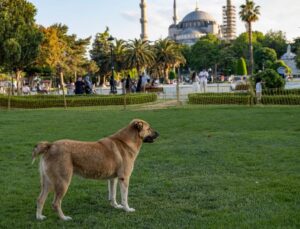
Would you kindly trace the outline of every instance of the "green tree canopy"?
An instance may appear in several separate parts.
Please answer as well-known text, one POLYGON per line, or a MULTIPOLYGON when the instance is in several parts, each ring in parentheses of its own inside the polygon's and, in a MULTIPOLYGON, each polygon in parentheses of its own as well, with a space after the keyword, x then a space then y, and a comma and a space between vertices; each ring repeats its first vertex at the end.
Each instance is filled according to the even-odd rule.
POLYGON ((258 48, 260 49, 255 50, 254 55, 256 65, 258 70, 263 70, 266 68, 270 68, 274 63, 277 59, 277 55, 275 50, 270 48, 264 47, 262 48, 258 48))
POLYGON ((265 37, 262 43, 263 46, 266 47, 273 49, 276 51, 278 58, 279 58, 286 52, 287 46, 287 41, 285 33, 281 31, 273 31, 271 30, 265 34, 265 37))
POLYGON ((218 38, 214 35, 210 34, 207 35, 199 39, 191 48, 191 52, 190 52, 188 57, 187 58, 191 68, 194 70, 199 71, 203 69, 204 68, 213 68, 216 63, 218 62, 219 52, 219 46, 220 42, 218 38))
POLYGON ((26 67, 34 62, 38 54, 39 50, 39 46, 43 38, 42 34, 39 30, 35 23, 36 10, 33 4, 25 0, 1 0, 0 17, 0 64, 5 70, 10 72, 13 71, 15 72, 17 79, 18 93, 20 87, 19 82, 21 75, 22 70, 26 67))

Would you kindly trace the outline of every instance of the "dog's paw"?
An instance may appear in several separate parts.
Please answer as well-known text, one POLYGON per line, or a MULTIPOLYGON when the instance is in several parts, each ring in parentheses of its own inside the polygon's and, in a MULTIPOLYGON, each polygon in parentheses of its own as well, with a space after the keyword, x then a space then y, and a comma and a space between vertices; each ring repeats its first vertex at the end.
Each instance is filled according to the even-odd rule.
POLYGON ((135 212, 135 209, 133 208, 128 207, 123 209, 127 212, 135 212))
POLYGON ((69 216, 63 216, 61 219, 65 221, 69 221, 73 219, 69 216))
POLYGON ((110 204, 112 205, 111 206, 117 209, 123 209, 123 206, 118 204, 119 203, 115 202, 110 204))
POLYGON ((39 220, 45 220, 46 218, 46 216, 42 215, 36 215, 36 219, 39 220))

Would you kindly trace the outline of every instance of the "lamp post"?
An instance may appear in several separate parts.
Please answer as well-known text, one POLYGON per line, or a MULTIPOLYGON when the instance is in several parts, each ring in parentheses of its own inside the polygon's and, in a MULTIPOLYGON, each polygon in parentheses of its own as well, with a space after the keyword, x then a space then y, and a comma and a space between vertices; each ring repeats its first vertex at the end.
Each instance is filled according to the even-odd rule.
POLYGON ((110 42, 111 59, 111 71, 110 86, 110 93, 112 94, 116 94, 117 92, 115 84, 114 75, 114 67, 113 52, 113 46, 112 41, 114 41, 114 38, 111 36, 106 40, 110 42))

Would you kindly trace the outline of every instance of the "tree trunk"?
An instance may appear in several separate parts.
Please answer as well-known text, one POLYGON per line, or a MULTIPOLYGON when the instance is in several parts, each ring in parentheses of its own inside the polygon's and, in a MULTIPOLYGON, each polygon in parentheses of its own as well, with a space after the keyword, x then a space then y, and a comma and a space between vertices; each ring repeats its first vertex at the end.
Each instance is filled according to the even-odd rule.
POLYGON ((166 65, 164 68, 164 82, 168 84, 169 84, 168 70, 168 68, 166 65))
POLYGON ((16 78, 17 90, 17 95, 20 95, 21 93, 21 86, 20 83, 21 85, 20 78, 21 80, 21 75, 22 71, 18 69, 17 69, 15 73, 16 74, 16 78))
POLYGON ((61 88, 63 93, 64 107, 66 110, 67 108, 67 104, 65 94, 64 81, 63 77, 63 73, 61 70, 60 75, 61 88))
POLYGON ((254 72, 254 66, 253 51, 252 36, 252 23, 250 23, 252 22, 248 23, 249 31, 248 30, 249 40, 249 57, 250 61, 249 72, 251 75, 252 76, 254 72))

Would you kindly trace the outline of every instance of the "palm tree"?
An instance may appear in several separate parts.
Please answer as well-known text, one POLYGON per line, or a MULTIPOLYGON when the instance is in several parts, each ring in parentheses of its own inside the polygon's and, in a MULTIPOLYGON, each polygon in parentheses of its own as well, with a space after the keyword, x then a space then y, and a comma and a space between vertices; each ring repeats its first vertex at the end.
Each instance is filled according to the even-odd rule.
POLYGON ((242 21, 246 23, 248 31, 249 41, 249 45, 250 65, 250 69, 251 75, 253 75, 253 71, 254 63, 253 54, 252 35, 252 23, 258 20, 259 19, 260 11, 260 6, 255 6, 255 4, 254 2, 250 0, 246 0, 246 3, 240 6, 240 10, 239 14, 242 21))
POLYGON ((126 56, 126 63, 129 69, 130 68, 136 68, 138 73, 139 74, 140 74, 142 69, 152 64, 154 60, 154 53, 149 43, 149 41, 147 41, 140 39, 136 39, 134 40, 130 40, 127 47, 126 56))
POLYGON ((171 40, 167 38, 165 39, 161 39, 156 42, 154 48, 155 46, 156 60, 156 64, 158 69, 162 69, 164 76, 164 81, 167 82, 168 80, 168 74, 171 67, 177 67, 179 64, 187 62, 186 61, 182 53, 181 54, 180 46, 172 40, 171 40))
POLYGON ((126 68, 125 63, 126 52, 127 50, 127 45, 126 41, 125 41, 121 39, 116 39, 115 45, 113 49, 114 51, 114 57, 116 69, 117 72, 120 72, 126 68))

